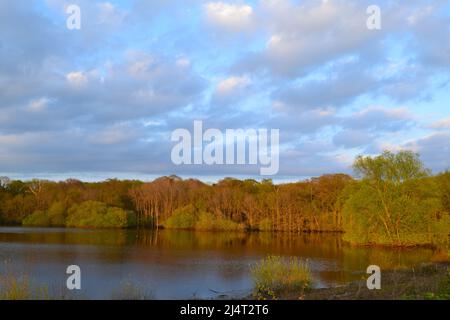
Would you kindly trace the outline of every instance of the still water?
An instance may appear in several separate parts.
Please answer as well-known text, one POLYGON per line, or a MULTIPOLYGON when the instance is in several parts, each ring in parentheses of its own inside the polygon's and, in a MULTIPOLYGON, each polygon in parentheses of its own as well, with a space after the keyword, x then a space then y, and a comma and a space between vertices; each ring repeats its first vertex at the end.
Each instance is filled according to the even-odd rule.
POLYGON ((162 230, 157 231, 141 230, 96 230, 0 227, 0 273, 27 277, 35 283, 56 290, 65 290, 67 265, 77 265, 81 268, 82 290, 70 294, 75 298, 92 299, 107 299, 121 296, 120 292, 131 286, 149 297, 157 299, 183 299, 238 298, 247 296, 251 292, 253 284, 250 275, 250 266, 268 255, 295 256, 307 261, 312 272, 315 287, 337 286, 364 276, 367 266, 374 264, 384 268, 413 266, 430 259, 433 254, 432 250, 424 249, 399 250, 376 248, 352 248, 341 242, 340 235, 320 234, 255 233, 205 232, 162 230))

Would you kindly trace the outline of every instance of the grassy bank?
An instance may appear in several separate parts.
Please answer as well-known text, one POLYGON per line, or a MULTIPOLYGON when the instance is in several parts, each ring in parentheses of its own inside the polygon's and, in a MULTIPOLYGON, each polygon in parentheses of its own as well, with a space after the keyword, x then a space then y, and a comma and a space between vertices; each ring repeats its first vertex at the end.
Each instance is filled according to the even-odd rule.
POLYGON ((28 278, 26 277, 21 277, 17 278, 9 275, 7 276, 0 276, 0 300, 23 300, 38 299, 47 300, 49 296, 47 287, 43 287, 33 288, 28 278))
MULTIPOLYGON (((366 286, 367 274, 361 275, 361 279, 338 287, 319 289, 313 288, 313 279, 306 264, 296 258, 284 259, 277 257, 268 257, 252 268, 251 273, 255 282, 254 293, 246 298, 251 299, 307 300, 450 300, 450 262, 441 262, 423 264, 414 268, 404 268, 392 270, 382 270, 381 290, 368 290, 366 286)), ((34 282, 27 276, 2 275, 0 279, 0 300, 66 300, 82 298, 69 295, 65 289, 55 290, 34 282)), ((153 294, 130 282, 124 282, 111 294, 110 298, 116 300, 141 300, 154 299, 153 294)))
POLYGON ((362 275, 360 281, 355 281, 339 287, 316 289, 311 287, 312 280, 306 267, 299 269, 283 262, 278 258, 270 257, 261 262, 256 268, 257 272, 252 272, 255 284, 255 290, 250 299, 309 300, 450 300, 450 262, 440 262, 423 264, 415 268, 406 268, 382 271, 381 279, 381 290, 369 290, 366 285, 367 275, 362 275))
MULTIPOLYGON (((335 288, 319 289, 312 290, 304 295, 303 299, 310 300, 321 300, 325 299, 342 300, 450 300, 450 277, 449 270, 450 264, 446 263, 429 263, 416 268, 395 270, 382 271, 381 290, 368 290, 366 286, 366 278, 362 279, 344 286, 335 288)), ((288 295, 283 298, 291 299, 293 296, 288 295)))
POLYGON ((287 260, 277 256, 270 256, 252 267, 251 272, 255 285, 254 292, 254 296, 259 299, 276 299, 292 292, 294 292, 298 295, 303 295, 307 290, 308 292, 311 282, 311 275, 307 264, 297 258, 292 257, 287 260))
MULTIPOLYGON (((70 293, 66 289, 62 287, 58 289, 50 288, 46 285, 35 282, 26 275, 19 275, 7 274, 5 275, 0 275, 0 300, 69 300, 84 299, 83 295, 70 293)), ((121 285, 112 292, 109 299, 114 300, 150 300, 154 299, 153 294, 139 285, 129 281, 121 282, 121 285)))

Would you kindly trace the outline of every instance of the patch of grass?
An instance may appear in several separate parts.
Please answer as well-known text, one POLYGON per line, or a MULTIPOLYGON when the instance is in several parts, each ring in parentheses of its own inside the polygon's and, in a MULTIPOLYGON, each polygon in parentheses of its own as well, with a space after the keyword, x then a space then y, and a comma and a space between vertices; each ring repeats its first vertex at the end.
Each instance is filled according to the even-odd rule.
MULTIPOLYGON (((427 263, 413 268, 405 268, 382 271, 381 290, 368 290, 366 284, 366 277, 362 277, 362 280, 352 282, 343 286, 312 290, 305 295, 305 300, 386 300, 450 300, 450 280, 449 265, 438 263, 431 264, 427 263)), ((288 299, 293 299, 293 295, 282 297, 288 299)))
POLYGON ((150 300, 154 299, 153 295, 150 291, 145 290, 140 287, 129 281, 124 281, 126 282, 123 282, 120 288, 111 295, 111 299, 114 300, 150 300))
POLYGON ((442 279, 439 283, 437 287, 436 292, 428 292, 424 294, 424 299, 427 300, 450 300, 450 269, 447 269, 447 277, 442 279))
POLYGON ((47 286, 33 286, 31 282, 27 276, 16 277, 11 275, 4 276, 0 276, 0 300, 49 300, 50 297, 47 286))
POLYGON ((255 297, 259 299, 265 299, 267 298, 276 299, 281 296, 285 296, 286 294, 295 295, 300 299, 309 288, 311 283, 311 275, 308 265, 297 258, 293 257, 287 259, 277 256, 269 256, 251 268, 251 274, 255 283, 254 292, 255 297))

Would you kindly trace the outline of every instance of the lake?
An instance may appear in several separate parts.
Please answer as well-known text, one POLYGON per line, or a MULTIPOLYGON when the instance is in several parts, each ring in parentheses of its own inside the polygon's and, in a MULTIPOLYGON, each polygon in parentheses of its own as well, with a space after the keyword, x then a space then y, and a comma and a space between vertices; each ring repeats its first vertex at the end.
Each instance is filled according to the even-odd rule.
POLYGON ((242 298, 251 293, 253 284, 250 275, 250 266, 268 255, 295 256, 307 261, 312 272, 315 287, 337 286, 364 276, 367 266, 374 264, 384 269, 403 266, 410 267, 429 260, 433 254, 433 250, 420 248, 404 250, 379 248, 354 248, 344 244, 339 234, 244 233, 234 232, 205 232, 162 230, 95 230, 7 227, 0 227, 0 273, 4 274, 24 275, 34 283, 48 286, 52 290, 65 292, 66 268, 70 265, 77 265, 81 268, 82 290, 70 293, 73 298, 96 299, 108 299, 119 296, 127 288, 135 288, 156 299, 181 299, 242 298))

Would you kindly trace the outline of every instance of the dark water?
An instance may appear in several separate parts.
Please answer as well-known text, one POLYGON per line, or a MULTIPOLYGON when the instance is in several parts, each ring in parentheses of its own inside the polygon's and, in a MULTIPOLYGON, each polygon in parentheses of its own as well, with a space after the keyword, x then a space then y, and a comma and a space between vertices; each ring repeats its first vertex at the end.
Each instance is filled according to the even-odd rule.
POLYGON ((367 266, 374 264, 384 269, 403 266, 412 266, 430 259, 433 252, 427 249, 395 250, 376 248, 350 248, 342 242, 339 235, 250 233, 171 231, 138 231, 54 229, 38 228, 0 228, 0 273, 5 274, 25 275, 35 283, 44 284, 51 289, 65 291, 66 269, 69 265, 79 265, 82 273, 82 290, 73 295, 78 298, 107 299, 120 296, 128 288, 133 288, 148 297, 159 299, 177 299, 229 297, 238 298, 250 294, 253 285, 249 271, 251 265, 268 255, 297 256, 307 261, 313 274, 315 287, 335 286, 364 276, 367 266))

